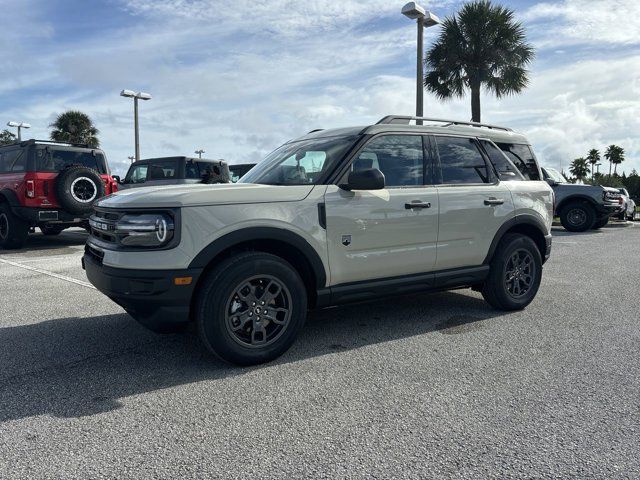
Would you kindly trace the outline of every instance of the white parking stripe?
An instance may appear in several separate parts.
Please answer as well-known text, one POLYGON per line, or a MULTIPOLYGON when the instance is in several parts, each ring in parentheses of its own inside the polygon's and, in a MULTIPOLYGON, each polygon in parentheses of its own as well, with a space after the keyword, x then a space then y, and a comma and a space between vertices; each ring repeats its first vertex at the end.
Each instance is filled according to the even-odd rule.
POLYGON ((20 263, 14 262, 8 260, 0 259, 0 263, 8 264, 9 265, 20 268, 35 272, 62 280, 79 285, 93 289, 95 289, 95 287, 89 283, 85 282, 63 275, 26 265, 20 263))

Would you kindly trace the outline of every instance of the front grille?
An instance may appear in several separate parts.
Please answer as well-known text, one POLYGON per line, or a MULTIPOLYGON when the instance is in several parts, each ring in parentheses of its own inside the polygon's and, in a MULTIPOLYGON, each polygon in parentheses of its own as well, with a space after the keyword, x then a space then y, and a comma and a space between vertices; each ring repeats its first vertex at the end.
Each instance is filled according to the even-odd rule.
POLYGON ((99 209, 95 209, 94 215, 90 217, 89 222, 91 229, 91 235, 100 240, 107 243, 116 244, 118 240, 115 234, 115 224, 124 213, 122 212, 109 212, 99 209))

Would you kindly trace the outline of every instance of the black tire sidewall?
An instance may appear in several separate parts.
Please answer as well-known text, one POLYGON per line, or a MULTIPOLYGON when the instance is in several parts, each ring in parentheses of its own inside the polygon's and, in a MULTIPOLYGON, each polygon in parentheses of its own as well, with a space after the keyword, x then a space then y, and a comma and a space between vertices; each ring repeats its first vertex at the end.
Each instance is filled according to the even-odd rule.
POLYGON ((280 356, 293 344, 306 319, 307 313, 307 296, 304 284, 296 270, 287 262, 279 257, 264 253, 247 253, 233 257, 223 262, 206 276, 197 299, 195 316, 200 336, 206 347, 224 361, 239 365, 253 365, 267 362, 280 356), (260 274, 272 275, 286 285, 291 295, 292 316, 286 329, 275 342, 263 348, 255 349, 244 347, 232 338, 225 325, 225 309, 228 300, 240 282, 252 276, 260 274))
POLYGON ((56 179, 56 193, 58 201, 63 208, 70 213, 75 214, 83 214, 90 213, 93 209, 93 203, 105 195, 105 186, 103 181, 98 172, 92 169, 81 166, 71 166, 61 172, 56 179), (72 182, 80 177, 85 177, 92 181, 96 189, 96 196, 91 202, 85 203, 80 203, 73 198, 71 191, 72 182))
POLYGON ((7 236, 5 239, 0 238, 0 248, 9 249, 14 249, 22 247, 28 236, 28 224, 14 215, 9 206, 5 203, 0 203, 0 214, 6 217, 8 229, 7 236))
POLYGON ((566 230, 573 232, 583 232, 592 228, 596 220, 595 210, 591 206, 581 203, 572 203, 563 207, 560 213, 560 219, 563 226, 566 230), (569 211, 577 208, 583 210, 586 216, 586 220, 581 226, 576 226, 570 223, 567 218, 569 211))
POLYGON ((502 241, 491 264, 491 269, 489 277, 489 281, 493 296, 497 302, 499 307, 506 310, 516 310, 523 309, 533 301, 540 287, 542 276, 542 260, 540 252, 534 241, 529 237, 522 235, 509 235, 502 241), (532 255, 536 269, 534 283, 526 295, 516 298, 510 295, 504 283, 504 274, 506 263, 513 253, 519 249, 525 249, 532 255))

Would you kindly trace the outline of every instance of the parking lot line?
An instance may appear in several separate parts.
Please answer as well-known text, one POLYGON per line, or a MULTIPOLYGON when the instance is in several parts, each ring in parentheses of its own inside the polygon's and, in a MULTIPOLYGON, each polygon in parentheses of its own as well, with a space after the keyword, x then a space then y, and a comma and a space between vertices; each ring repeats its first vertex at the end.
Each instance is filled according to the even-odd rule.
POLYGON ((52 277, 72 283, 83 286, 88 288, 95 289, 95 287, 89 283, 85 282, 63 275, 52 272, 38 268, 22 264, 17 262, 13 262, 8 260, 0 259, 0 263, 2 263, 35 272, 52 277))

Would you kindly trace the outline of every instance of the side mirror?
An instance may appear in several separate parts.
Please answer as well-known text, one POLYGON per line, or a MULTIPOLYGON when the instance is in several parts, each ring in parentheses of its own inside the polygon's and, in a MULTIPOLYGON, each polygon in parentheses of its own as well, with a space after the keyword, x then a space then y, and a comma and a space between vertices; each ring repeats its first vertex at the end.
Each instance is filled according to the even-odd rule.
POLYGON ((548 184, 552 187, 557 186, 558 184, 556 181, 550 178, 546 178, 548 179, 545 179, 548 184))
POLYGON ((117 175, 112 175, 112 178, 119 184, 123 183, 121 182, 121 178, 117 175))
POLYGON ((349 174, 347 185, 341 187, 351 190, 379 190, 385 188, 385 178, 383 173, 377 168, 366 169, 353 171, 349 174))

